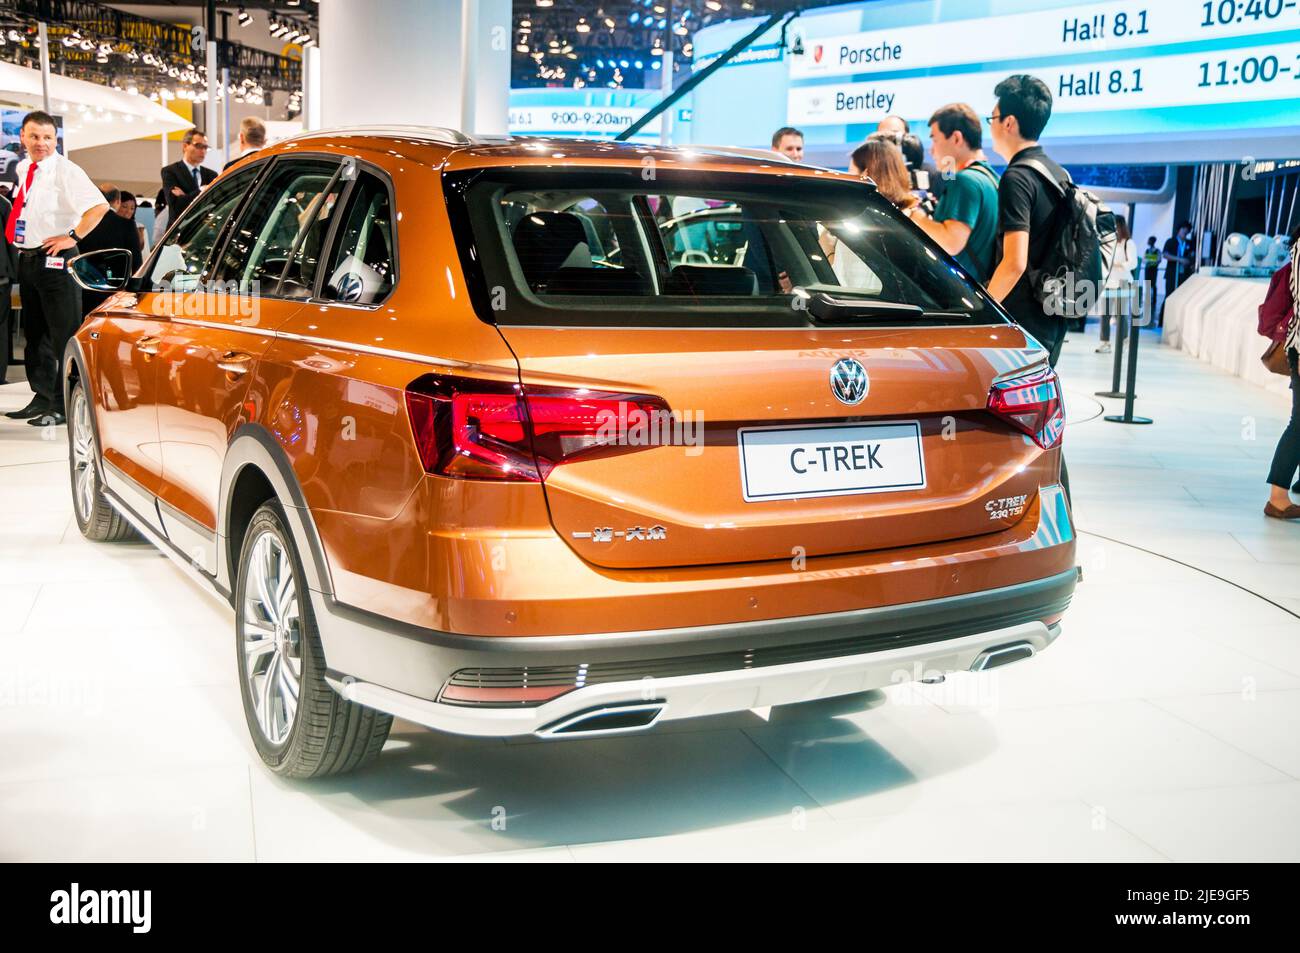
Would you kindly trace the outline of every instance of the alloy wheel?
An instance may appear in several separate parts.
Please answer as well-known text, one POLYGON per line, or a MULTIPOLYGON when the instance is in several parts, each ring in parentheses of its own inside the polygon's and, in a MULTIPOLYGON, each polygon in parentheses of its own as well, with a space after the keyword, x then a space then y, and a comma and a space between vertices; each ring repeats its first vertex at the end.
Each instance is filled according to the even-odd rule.
POLYGON ((90 418, 89 403, 82 388, 78 388, 73 396, 71 445, 74 489, 74 501, 78 516, 82 523, 89 523, 94 511, 96 484, 94 441, 90 418))
POLYGON ((273 745, 283 745, 292 730, 298 707, 302 673, 302 624, 291 559, 283 543, 274 532, 263 531, 252 545, 249 556, 242 612, 242 649, 244 653, 244 676, 258 725, 264 737, 273 745))

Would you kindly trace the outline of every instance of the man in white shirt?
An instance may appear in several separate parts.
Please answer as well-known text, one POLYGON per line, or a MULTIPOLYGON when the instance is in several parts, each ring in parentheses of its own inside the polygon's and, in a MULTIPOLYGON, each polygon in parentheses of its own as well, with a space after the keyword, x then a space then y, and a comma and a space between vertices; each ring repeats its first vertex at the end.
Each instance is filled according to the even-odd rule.
POLYGON ((25 115, 20 136, 27 155, 16 167, 18 184, 6 225, 6 235, 16 252, 25 344, 25 366, 34 397, 27 407, 6 415, 38 427, 65 423, 62 383, 62 354, 82 319, 80 290, 69 273, 66 261, 77 254, 78 241, 90 233, 110 209, 102 194, 82 169, 57 152, 57 131, 53 117, 39 110, 25 115))

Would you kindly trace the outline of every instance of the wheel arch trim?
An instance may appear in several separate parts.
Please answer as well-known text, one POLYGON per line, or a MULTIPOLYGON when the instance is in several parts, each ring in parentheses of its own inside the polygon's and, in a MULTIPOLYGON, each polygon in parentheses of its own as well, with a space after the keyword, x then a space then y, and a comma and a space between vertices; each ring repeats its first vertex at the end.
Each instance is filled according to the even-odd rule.
POLYGON ((231 519, 235 490, 241 475, 247 467, 254 467, 268 481, 284 511, 288 529, 301 556, 308 587, 332 598, 333 588, 324 548, 296 474, 286 452, 269 430, 257 424, 245 423, 236 429, 229 442, 223 464, 219 490, 217 582, 233 592, 236 587, 235 554, 230 553, 231 519))

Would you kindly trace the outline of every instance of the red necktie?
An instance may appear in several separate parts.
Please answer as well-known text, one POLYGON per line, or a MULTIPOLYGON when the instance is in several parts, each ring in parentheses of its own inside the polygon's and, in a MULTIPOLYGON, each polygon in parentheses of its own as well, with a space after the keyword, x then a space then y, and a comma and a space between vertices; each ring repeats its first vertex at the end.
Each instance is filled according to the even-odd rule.
POLYGON ((5 234, 10 244, 14 244, 16 240, 16 223, 20 219, 27 195, 31 187, 37 167, 36 163, 32 161, 28 170, 24 187, 15 200, 6 227, 5 234))

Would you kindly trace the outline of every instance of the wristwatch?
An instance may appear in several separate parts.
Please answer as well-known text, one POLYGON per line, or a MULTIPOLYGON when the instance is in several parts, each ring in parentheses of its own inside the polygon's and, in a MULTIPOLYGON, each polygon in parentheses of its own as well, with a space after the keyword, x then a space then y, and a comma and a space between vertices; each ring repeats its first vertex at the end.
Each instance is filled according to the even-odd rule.
POLYGON ((77 234, 74 226, 67 233, 73 240, 79 244, 80 240, 81 240, 77 234))

